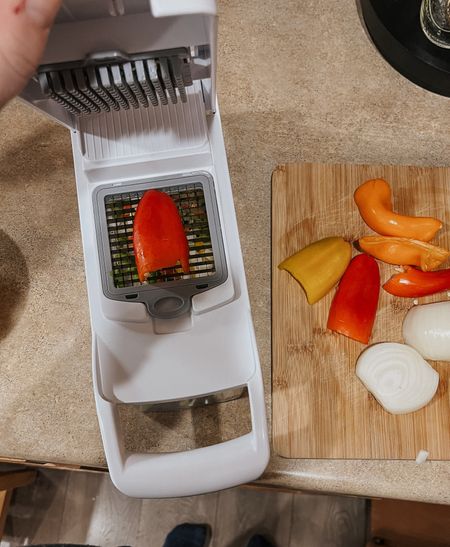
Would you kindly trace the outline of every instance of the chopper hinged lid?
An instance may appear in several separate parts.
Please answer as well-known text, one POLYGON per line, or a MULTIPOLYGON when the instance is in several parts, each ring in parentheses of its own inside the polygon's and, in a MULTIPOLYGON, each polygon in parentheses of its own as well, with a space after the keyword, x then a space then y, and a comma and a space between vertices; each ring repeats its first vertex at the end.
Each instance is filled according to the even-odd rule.
POLYGON ((78 117, 100 114, 114 110, 148 108, 186 101, 186 89, 197 81, 201 86, 206 113, 215 111, 215 66, 217 31, 215 2, 210 0, 99 0, 95 2, 84 0, 64 0, 53 27, 40 66, 22 94, 24 99, 72 129, 78 128, 78 117))

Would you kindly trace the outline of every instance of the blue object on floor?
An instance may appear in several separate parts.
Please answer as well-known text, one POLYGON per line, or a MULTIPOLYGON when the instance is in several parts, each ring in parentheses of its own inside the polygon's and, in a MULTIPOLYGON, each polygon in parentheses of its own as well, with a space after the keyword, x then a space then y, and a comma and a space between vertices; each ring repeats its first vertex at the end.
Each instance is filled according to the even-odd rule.
POLYGON ((274 547, 274 545, 261 535, 254 535, 250 540, 247 546, 248 547, 274 547))
POLYGON ((209 525, 202 525, 185 523, 175 527, 168 535, 164 543, 163 547, 207 547, 211 535, 211 531, 209 525))

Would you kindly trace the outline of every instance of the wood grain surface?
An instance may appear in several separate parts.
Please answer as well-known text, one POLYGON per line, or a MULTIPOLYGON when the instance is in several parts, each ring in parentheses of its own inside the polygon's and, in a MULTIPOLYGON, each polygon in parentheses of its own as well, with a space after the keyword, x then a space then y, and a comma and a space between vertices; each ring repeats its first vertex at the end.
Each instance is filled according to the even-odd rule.
MULTIPOLYGON (((276 268, 280 262, 309 243, 328 236, 341 236, 350 241, 374 233, 363 223, 353 199, 353 191, 365 180, 378 177, 384 178, 392 185, 394 209, 405 214, 437 217, 443 221, 444 227, 433 242, 447 248, 450 244, 450 169, 391 166, 293 164, 279 166, 272 176, 272 260, 273 442, 275 451, 285 458, 414 459, 420 449, 426 449, 433 460, 450 459, 450 402, 448 390, 450 363, 431 362, 440 375, 439 388, 432 402, 422 410, 406 415, 394 416, 385 412, 354 374, 356 359, 366 346, 325 329, 334 290, 318 303, 310 307, 301 286, 287 273, 276 268)), ((401 329, 403 319, 413 300, 394 297, 382 290, 371 343, 386 341, 402 342, 401 329)), ((382 283, 392 275, 395 267, 379 263, 382 283)), ((444 294, 420 299, 419 303, 447 300, 449 295, 444 294)))
POLYGON ((370 540, 366 547, 375 547, 379 545, 402 547, 448 547, 450 534, 450 506, 406 501, 383 499, 373 499, 370 504, 370 540))
POLYGON ((8 513, 7 534, 0 541, 0 547, 18 547, 29 545, 62 543, 98 545, 113 547, 120 545, 131 545, 135 547, 161 547, 168 533, 176 526, 184 522, 208 524, 212 527, 211 547, 244 547, 253 534, 263 534, 279 547, 359 547, 365 544, 366 520, 366 499, 347 496, 331 496, 284 492, 274 489, 265 490, 259 487, 231 489, 209 494, 182 498, 143 500, 126 497, 115 489, 107 473, 68 472, 45 469, 39 471, 38 480, 31 485, 17 490, 8 513))

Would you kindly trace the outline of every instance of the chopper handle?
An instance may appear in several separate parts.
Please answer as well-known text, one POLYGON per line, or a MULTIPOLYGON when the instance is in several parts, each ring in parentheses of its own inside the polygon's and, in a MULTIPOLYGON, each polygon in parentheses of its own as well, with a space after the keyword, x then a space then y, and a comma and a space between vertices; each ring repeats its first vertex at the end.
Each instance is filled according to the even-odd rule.
POLYGON ((217 12, 216 0, 191 0, 187 3, 186 0, 149 0, 149 1, 153 17, 161 17, 183 15, 199 14, 215 16, 217 12))
MULTIPOLYGON (((256 367, 255 372, 247 384, 251 414, 252 431, 240 437, 221 443, 206 447, 180 452, 154 454, 126 452, 121 439, 117 405, 111 403, 102 398, 99 391, 97 366, 95 357, 93 371, 96 403, 102 437, 111 479, 117 489, 126 495, 138 498, 163 498, 189 496, 225 489, 257 479, 263 472, 269 460, 270 455, 265 412, 265 403, 260 368, 256 367)), ((94 356, 97 355, 94 340, 94 356)))
POLYGON ((143 299, 150 315, 153 317, 161 319, 170 319, 178 317, 188 312, 191 308, 191 295, 188 293, 182 294, 172 294, 168 291, 164 291, 161 289, 156 297, 151 293, 147 294, 143 299))

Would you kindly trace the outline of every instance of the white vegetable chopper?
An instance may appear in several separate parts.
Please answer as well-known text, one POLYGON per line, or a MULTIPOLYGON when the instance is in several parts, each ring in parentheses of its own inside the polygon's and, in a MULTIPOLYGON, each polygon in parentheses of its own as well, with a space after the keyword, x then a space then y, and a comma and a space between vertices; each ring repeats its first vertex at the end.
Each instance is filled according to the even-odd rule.
POLYGON ((215 88, 217 27, 216 6, 214 0, 66 0, 52 29, 41 65, 23 93, 24 99, 71 129, 72 142, 92 329, 94 390, 103 443, 112 481, 121 492, 134 497, 179 497, 223 489, 256 479, 264 471, 269 455, 263 386, 250 309, 215 88), (246 387, 248 392, 252 431, 240 437, 210 446, 182 452, 162 454, 132 453, 126 450, 119 422, 119 405, 125 404, 159 410, 181 408, 236 398, 246 387), (178 266, 152 273, 145 284, 138 281, 133 251, 133 218, 141 196, 149 189, 157 189, 170 195, 178 207, 188 240, 190 270, 188 275, 178 266))

